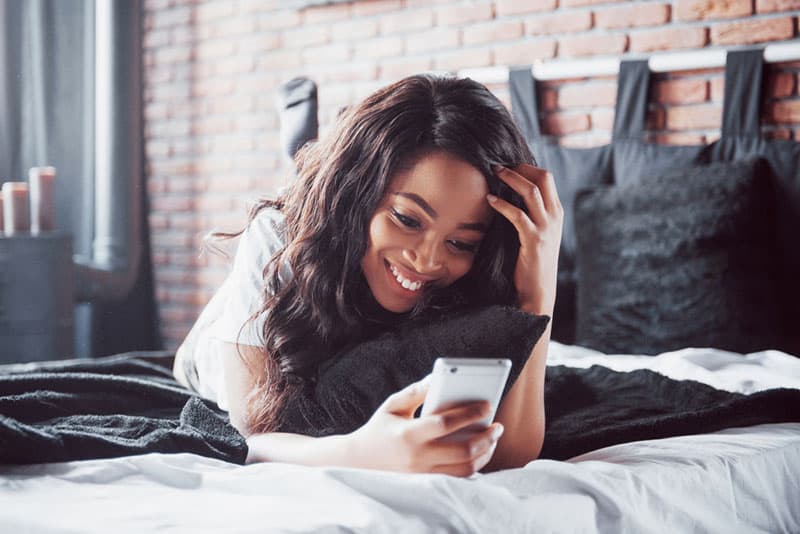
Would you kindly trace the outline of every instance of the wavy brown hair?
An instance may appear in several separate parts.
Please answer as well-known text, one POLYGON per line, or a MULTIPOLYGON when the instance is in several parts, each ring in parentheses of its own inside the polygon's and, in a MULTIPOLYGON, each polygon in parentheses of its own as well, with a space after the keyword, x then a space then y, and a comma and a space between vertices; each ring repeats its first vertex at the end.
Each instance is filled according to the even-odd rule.
POLYGON ((521 207, 521 199, 492 174, 494 165, 514 166, 534 162, 531 151, 504 105, 484 86, 472 80, 430 75, 413 75, 379 90, 357 105, 344 111, 326 138, 302 148, 296 156, 297 178, 277 200, 261 200, 250 213, 250 222, 264 207, 280 210, 285 216, 285 244, 264 268, 265 294, 263 307, 254 317, 265 312, 263 357, 256 361, 245 361, 258 381, 249 398, 245 424, 250 432, 268 432, 279 428, 282 406, 302 388, 313 385, 319 365, 349 345, 413 319, 425 320, 458 309, 496 304, 513 304, 516 300, 512 276, 519 248, 515 230, 504 217, 494 216, 469 273, 446 289, 430 290, 409 314, 393 314, 382 309, 372 296, 359 264, 368 247, 368 225, 395 174, 412 166, 419 158, 436 151, 445 151, 471 164, 484 174, 490 192, 521 207), (293 274, 288 281, 281 276, 281 266, 288 266, 293 274))

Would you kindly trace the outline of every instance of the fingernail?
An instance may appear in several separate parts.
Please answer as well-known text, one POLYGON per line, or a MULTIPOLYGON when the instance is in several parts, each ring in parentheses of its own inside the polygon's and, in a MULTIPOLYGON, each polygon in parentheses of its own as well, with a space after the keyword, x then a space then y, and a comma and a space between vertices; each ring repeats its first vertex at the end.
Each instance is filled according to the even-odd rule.
POLYGON ((493 167, 493 171, 496 173, 498 173, 502 171, 505 167, 504 167, 501 165, 494 165, 493 167))
POLYGON ((492 433, 492 439, 496 441, 497 440, 501 437, 504 431, 504 426, 500 425, 496 427, 495 428, 492 433))
POLYGON ((497 201, 498 197, 495 197, 497 196, 491 194, 487 194, 487 200, 491 203, 493 203, 497 201))

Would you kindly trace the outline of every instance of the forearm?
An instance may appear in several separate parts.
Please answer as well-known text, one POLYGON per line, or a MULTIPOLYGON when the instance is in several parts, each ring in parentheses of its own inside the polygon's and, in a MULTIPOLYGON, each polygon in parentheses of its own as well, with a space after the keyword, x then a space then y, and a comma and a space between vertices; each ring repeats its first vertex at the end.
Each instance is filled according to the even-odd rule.
POLYGON ((529 358, 521 373, 499 407, 496 419, 504 425, 505 430, 492 459, 485 470, 490 471, 508 468, 520 467, 537 458, 541 450, 544 439, 545 423, 544 394, 544 382, 547 354, 550 339, 551 323, 547 328, 535 345, 529 358))
POLYGON ((318 438, 298 434, 274 433, 254 434, 247 438, 248 452, 246 463, 269 462, 278 462, 299 464, 313 466, 354 466, 349 437, 348 435, 335 435, 318 438))

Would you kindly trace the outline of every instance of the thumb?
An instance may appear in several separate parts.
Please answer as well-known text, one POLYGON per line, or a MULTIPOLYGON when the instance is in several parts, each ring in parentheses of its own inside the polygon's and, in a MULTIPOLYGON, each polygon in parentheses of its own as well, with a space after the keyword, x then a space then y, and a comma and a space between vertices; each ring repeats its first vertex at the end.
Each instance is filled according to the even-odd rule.
POLYGON ((424 401, 429 388, 431 376, 430 374, 421 380, 411 384, 389 396, 383 404, 381 409, 394 414, 409 417, 411 417, 417 409, 424 401))

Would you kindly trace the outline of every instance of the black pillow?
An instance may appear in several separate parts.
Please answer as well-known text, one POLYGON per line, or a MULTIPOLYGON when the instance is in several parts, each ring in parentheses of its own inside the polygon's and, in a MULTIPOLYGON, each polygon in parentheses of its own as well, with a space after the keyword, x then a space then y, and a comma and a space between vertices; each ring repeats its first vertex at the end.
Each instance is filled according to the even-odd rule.
POLYGON ((534 346, 541 336, 549 321, 549 317, 533 315, 511 307, 491 306, 427 323, 417 322, 408 324, 398 330, 361 343, 344 351, 321 367, 315 384, 308 383, 300 393, 289 402, 282 415, 282 421, 278 431, 318 436, 349 433, 362 426, 389 395, 422 378, 431 372, 436 358, 441 356, 467 358, 509 358, 513 364, 503 395, 507 393, 524 366, 534 346))
POLYGON ((733 162, 718 162, 629 181, 629 185, 605 187, 581 193, 576 201, 578 296, 576 343, 608 353, 654 354, 690 346, 707 346, 742 352, 779 347, 783 341, 777 297, 771 182, 768 166, 758 159, 733 162))

